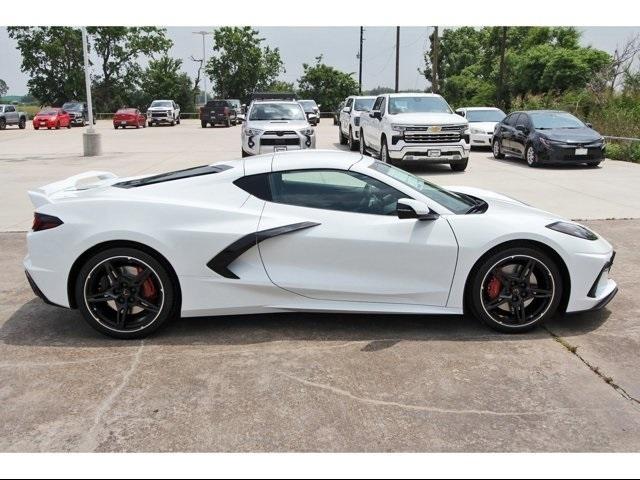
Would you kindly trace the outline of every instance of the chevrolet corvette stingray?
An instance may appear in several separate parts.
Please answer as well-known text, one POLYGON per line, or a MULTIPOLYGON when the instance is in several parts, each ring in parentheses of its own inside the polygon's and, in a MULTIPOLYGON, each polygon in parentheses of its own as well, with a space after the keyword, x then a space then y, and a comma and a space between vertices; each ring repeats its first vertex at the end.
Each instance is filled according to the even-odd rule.
POLYGON ((541 324, 557 311, 573 312, 602 308, 616 295, 617 285, 608 275, 615 255, 610 243, 587 228, 498 193, 467 187, 443 188, 393 166, 355 153, 328 151, 277 152, 148 176, 120 178, 110 172, 87 172, 28 192, 36 208, 24 264, 31 289, 47 303, 80 310, 87 322, 102 333, 123 339, 147 336, 172 318, 296 311, 471 315, 502 332, 522 332, 541 324))

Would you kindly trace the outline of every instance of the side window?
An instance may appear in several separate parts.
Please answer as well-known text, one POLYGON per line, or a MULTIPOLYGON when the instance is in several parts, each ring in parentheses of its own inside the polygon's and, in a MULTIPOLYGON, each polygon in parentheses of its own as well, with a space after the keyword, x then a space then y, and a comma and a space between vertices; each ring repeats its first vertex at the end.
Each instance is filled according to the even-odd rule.
POLYGON ((516 122, 516 126, 527 126, 528 124, 528 119, 526 114, 519 114, 517 119, 516 122))
POLYGON ((455 113, 460 116, 464 117, 466 116, 464 111, 462 110, 456 110, 455 113))
POLYGON ((374 103, 372 110, 380 110, 380 107, 382 104, 384 97, 378 97, 374 103))
POLYGON ((15 111, 15 107, 13 106, 7 106, 6 109, 6 113, 16 112, 15 111))
POLYGON ((351 109, 353 104, 354 99, 353 98, 349 98, 346 103, 345 106, 345 108, 347 108, 351 109))
POLYGON ((504 121, 505 124, 512 127, 515 127, 517 118, 520 115, 517 113, 512 113, 514 114, 510 114, 504 121))
POLYGON ((407 195, 380 181, 359 173, 337 170, 296 170, 298 171, 274 172, 269 175, 269 184, 273 202, 303 207, 359 213, 381 215, 395 215, 397 199, 408 197, 407 195))
POLYGON ((386 98, 384 97, 382 97, 382 101, 380 107, 380 111, 382 116, 384 116, 386 108, 386 98))

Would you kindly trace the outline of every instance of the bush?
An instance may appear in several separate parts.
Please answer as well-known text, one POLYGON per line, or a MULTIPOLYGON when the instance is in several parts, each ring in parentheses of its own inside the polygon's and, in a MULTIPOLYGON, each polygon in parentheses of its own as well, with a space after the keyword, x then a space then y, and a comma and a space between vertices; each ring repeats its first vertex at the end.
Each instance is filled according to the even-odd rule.
POLYGON ((640 163, 640 142, 624 142, 607 142, 606 153, 607 158, 615 160, 627 161, 635 163, 640 163))

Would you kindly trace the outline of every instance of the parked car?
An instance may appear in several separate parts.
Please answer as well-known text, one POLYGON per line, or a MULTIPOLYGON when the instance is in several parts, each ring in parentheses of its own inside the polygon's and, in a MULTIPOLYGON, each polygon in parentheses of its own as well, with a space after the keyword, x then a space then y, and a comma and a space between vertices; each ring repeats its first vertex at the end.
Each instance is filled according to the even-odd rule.
POLYGON ((37 130, 42 128, 53 129, 51 128, 60 129, 60 127, 71 128, 71 119, 69 114, 61 108, 45 107, 33 118, 33 127, 37 130))
POLYGON ((121 128, 125 128, 129 126, 137 128, 141 127, 146 128, 146 116, 137 109, 133 108, 122 108, 117 111, 114 115, 113 120, 113 124, 115 129, 121 128))
POLYGON ((234 126, 238 123, 237 111, 230 100, 215 99, 207 102, 204 106, 200 108, 200 119, 202 128, 205 128, 209 125, 214 126, 217 124, 221 124, 227 127, 234 126))
POLYGON ((0 104, 0 130, 4 130, 8 125, 17 125, 19 129, 23 129, 26 127, 27 113, 18 111, 14 105, 4 104, 0 104))
POLYGON ((316 141, 314 130, 309 123, 302 106, 297 101, 284 101, 254 100, 250 105, 243 128, 241 130, 242 156, 246 156, 277 151, 296 150, 315 148, 316 141))
POLYGON ((502 110, 494 107, 467 107, 458 109, 454 112, 468 120, 470 132, 471 147, 478 146, 491 147, 493 135, 496 124, 503 120, 506 115, 502 110))
POLYGON ((244 119, 244 107, 240 100, 238 99, 231 99, 227 100, 232 103, 231 104, 236 113, 237 122, 240 123, 245 120, 244 119))
POLYGON ((320 105, 316 104, 315 100, 299 100, 299 102, 302 106, 304 110, 310 124, 314 126, 318 125, 320 122, 320 108, 319 110, 320 105))
POLYGON ((585 227, 494 192, 468 187, 440 187, 391 165, 344 151, 308 151, 279 153, 200 166, 152 176, 120 178, 109 172, 87 172, 28 192, 35 209, 33 228, 27 235, 26 275, 34 293, 46 302, 68 308, 77 308, 90 326, 104 334, 119 338, 145 337, 173 318, 286 311, 310 311, 428 315, 465 314, 507 334, 527 331, 553 317, 557 311, 572 312, 600 309, 616 295, 617 287, 609 273, 615 254, 609 242, 585 227))
POLYGON ((172 100, 154 100, 147 110, 147 117, 148 125, 151 127, 155 125, 166 124, 173 126, 180 123, 180 107, 172 100))
POLYGON ((345 105, 340 113, 339 120, 339 143, 342 145, 348 144, 350 150, 357 150, 359 145, 359 139, 361 115, 366 113, 371 110, 376 99, 376 96, 351 96, 346 99, 345 105))
POLYGON ((605 142, 603 136, 593 129, 591 124, 583 122, 568 112, 552 110, 532 110, 534 111, 513 112, 496 125, 492 145, 494 158, 500 159, 507 155, 525 159, 530 167, 534 167, 545 164, 586 164, 590 166, 598 166, 605 158, 605 142))
POLYGON ((470 150, 468 123, 466 119, 455 114, 444 98, 436 94, 414 93, 383 94, 377 97, 369 114, 361 116, 360 125, 360 152, 364 154, 375 154, 384 162, 399 165, 405 162, 419 161, 431 163, 448 163, 453 171, 464 171, 467 167, 470 150))
MULTIPOLYGON (((71 119, 71 125, 84 126, 89 124, 89 113, 87 103, 83 102, 75 101, 70 101, 72 102, 67 102, 62 105, 62 109, 66 111, 69 115, 71 119)), ((96 122, 95 111, 93 114, 93 124, 97 123, 96 122)))
POLYGON ((341 101, 335 111, 333 113, 333 124, 334 126, 339 124, 340 114, 345 105, 346 101, 341 101))

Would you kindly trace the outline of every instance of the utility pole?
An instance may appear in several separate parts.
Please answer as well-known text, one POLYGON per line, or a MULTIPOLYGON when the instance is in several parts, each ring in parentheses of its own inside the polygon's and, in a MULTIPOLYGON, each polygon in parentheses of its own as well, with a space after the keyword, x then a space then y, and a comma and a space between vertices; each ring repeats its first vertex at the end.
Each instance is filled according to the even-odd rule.
POLYGON ((433 47, 432 70, 432 93, 439 93, 439 31, 439 27, 434 25, 433 38, 433 47))
POLYGON ((399 92, 399 65, 400 43, 400 26, 396 27, 396 60, 395 83, 395 93, 399 92))
POLYGON ((88 49, 87 33, 85 27, 81 27, 81 32, 83 49, 84 69, 87 105, 89 126, 83 134, 83 156, 97 156, 101 154, 101 149, 100 134, 96 132, 93 126, 94 119, 93 114, 93 109, 91 91, 91 84, 88 49))
POLYGON ((208 35, 213 35, 213 32, 205 31, 201 31, 191 32, 194 34, 201 35, 202 37, 203 73, 203 77, 204 103, 207 104, 207 76, 205 71, 207 59, 206 58, 205 37, 208 35))
POLYGON ((363 58, 362 60, 363 52, 363 37, 364 29, 362 25, 360 28, 360 45, 358 57, 359 59, 359 93, 361 96, 362 92, 362 64, 363 58))

